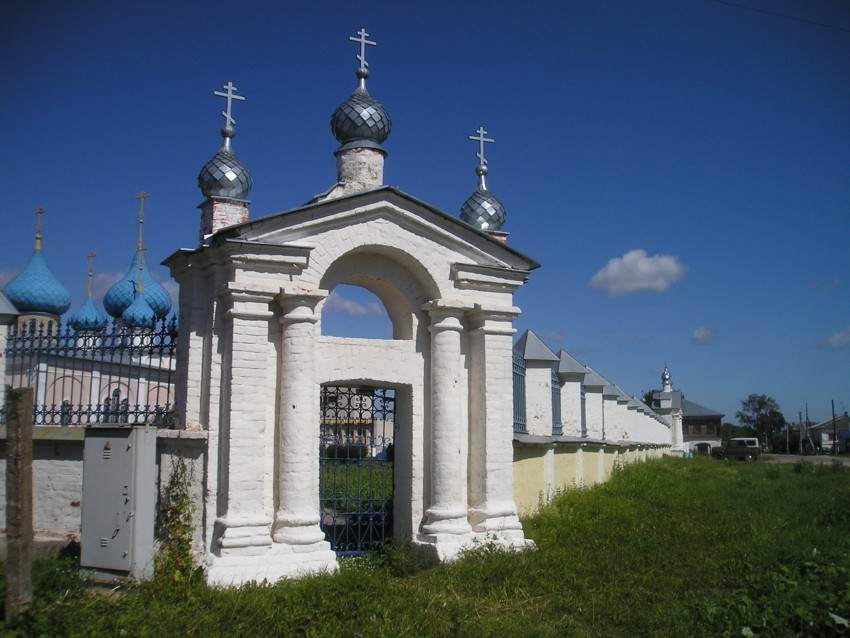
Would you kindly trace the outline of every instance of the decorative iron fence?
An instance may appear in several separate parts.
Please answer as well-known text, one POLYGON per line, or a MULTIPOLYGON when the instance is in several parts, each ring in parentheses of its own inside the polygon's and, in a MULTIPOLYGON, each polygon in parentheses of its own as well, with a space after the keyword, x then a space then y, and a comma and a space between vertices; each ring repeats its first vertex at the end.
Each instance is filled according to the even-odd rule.
POLYGON ((561 418, 561 393, 560 380, 557 371, 553 368, 551 376, 552 413, 552 435, 563 435, 563 428, 561 418))
POLYGON ((526 412, 525 373, 525 361, 522 356, 514 352, 513 355, 513 401, 514 423, 514 432, 519 433, 527 433, 526 412))
POLYGON ((393 535, 393 444, 395 405, 395 390, 365 386, 322 386, 320 395, 321 416, 320 467, 320 525, 333 550, 342 555, 358 555, 379 550, 393 535))
MULTIPOLYGON (((9 328, 5 353, 6 383, 14 387, 33 387, 34 393, 33 425, 82 426, 95 423, 151 423, 161 427, 173 427, 173 389, 176 354, 177 321, 173 318, 158 323, 153 329, 140 331, 113 324, 99 332, 76 332, 68 326, 54 326, 50 324, 20 323, 9 328)), ((0 423, 5 423, 5 403, 0 408, 0 423)))

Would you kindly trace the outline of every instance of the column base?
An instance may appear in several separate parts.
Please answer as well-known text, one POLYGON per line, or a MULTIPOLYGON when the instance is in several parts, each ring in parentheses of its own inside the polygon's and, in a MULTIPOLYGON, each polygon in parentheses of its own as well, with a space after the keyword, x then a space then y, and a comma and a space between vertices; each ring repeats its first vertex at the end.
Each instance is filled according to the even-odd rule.
POLYGON ((273 536, 275 542, 291 545, 311 545, 325 540, 325 535, 320 526, 320 520, 318 516, 308 516, 300 518, 296 518, 291 516, 284 516, 279 514, 276 518, 275 525, 275 530, 273 536))
POLYGON ((464 535, 444 534, 418 534, 413 544, 424 554, 432 556, 440 562, 451 562, 462 557, 464 552, 472 551, 483 546, 492 545, 504 550, 512 550, 519 551, 535 547, 534 542, 524 537, 522 530, 515 531, 503 530, 505 531, 482 533, 472 533, 464 535))
POLYGON ((491 505, 483 507, 471 509, 469 517, 473 532, 484 533, 513 532, 518 531, 520 536, 522 536, 522 526, 518 516, 516 508, 513 503, 507 504, 501 505, 491 505))
POLYGON ((463 536, 471 533, 472 529, 467 518, 467 511, 464 509, 455 509, 429 508, 425 514, 425 522, 422 528, 423 533, 427 535, 448 535, 463 536))
POLYGON ((208 554, 204 561, 207 584, 222 586, 238 586, 251 582, 261 583, 265 581, 272 583, 284 578, 297 578, 312 574, 336 571, 338 566, 335 554, 326 540, 308 545, 288 545, 279 543, 263 548, 261 552, 237 554, 233 552, 226 555, 208 554))
POLYGON ((263 514, 245 514, 243 515, 226 515, 215 520, 215 542, 223 556, 232 553, 241 554, 250 554, 264 551, 272 544, 271 531, 271 519, 263 514))

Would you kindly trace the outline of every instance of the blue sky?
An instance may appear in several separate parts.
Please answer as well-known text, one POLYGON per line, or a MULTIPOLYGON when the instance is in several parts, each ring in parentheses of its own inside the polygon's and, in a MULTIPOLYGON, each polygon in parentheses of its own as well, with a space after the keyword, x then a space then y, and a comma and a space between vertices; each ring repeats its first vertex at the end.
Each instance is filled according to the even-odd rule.
MULTIPOLYGON (((725 413, 730 421, 748 393, 771 394, 790 420, 807 406, 813 421, 850 406, 850 3, 837 0, 734 0, 737 5, 713 0, 566 0, 562 2, 318 2, 38 2, 10 0, 0 8, 3 150, 0 156, 1 284, 27 263, 32 250, 37 206, 44 207, 44 251, 49 266, 74 296, 72 311, 84 300, 88 252, 98 253, 96 286, 100 292, 127 270, 137 241, 137 192, 150 192, 144 227, 149 263, 159 262, 178 248, 196 246, 199 218, 197 172, 220 146, 223 100, 212 95, 230 80, 248 100, 234 104, 237 134, 233 148, 252 173, 251 213, 254 218, 297 207, 336 180, 329 115, 355 89, 356 46, 347 40, 362 26, 379 45, 367 52, 371 73, 367 87, 393 117, 384 181, 453 215, 475 188, 476 145, 466 139, 482 124, 497 143, 488 147, 489 188, 507 207, 511 245, 542 263, 515 299, 523 311, 515 327, 534 330, 553 350, 565 349, 633 394, 658 387, 665 361, 686 398, 725 413)), ((340 330, 382 329, 368 298, 345 292, 329 311, 340 330)), ((157 265, 154 273, 164 282, 168 271, 157 265)))

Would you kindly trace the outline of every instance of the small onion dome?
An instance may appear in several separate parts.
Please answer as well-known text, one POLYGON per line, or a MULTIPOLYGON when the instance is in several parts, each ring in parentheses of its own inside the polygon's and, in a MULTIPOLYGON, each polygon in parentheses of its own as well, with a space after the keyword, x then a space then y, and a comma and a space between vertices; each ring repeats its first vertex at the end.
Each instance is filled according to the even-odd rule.
POLYGON ((483 178, 487 172, 487 165, 480 165, 475 169, 480 179, 479 186, 476 190, 466 201, 462 206, 460 212, 460 220, 482 231, 499 231, 506 221, 506 209, 499 199, 486 189, 483 178))
POLYGON ((145 297, 145 293, 137 291, 132 302, 124 311, 121 316, 121 321, 126 327, 136 329, 152 329, 157 319, 156 313, 145 297))
POLYGON ((671 375, 667 367, 665 365, 665 367, 662 374, 662 382, 665 386, 666 385, 671 383, 671 375))
POLYGON ((204 197, 219 197, 235 199, 246 199, 252 187, 252 179, 249 172, 242 162, 236 156, 231 147, 231 140, 235 135, 235 130, 229 125, 221 130, 224 139, 224 143, 220 150, 203 166, 198 177, 198 185, 204 197))
POLYGON ((360 80, 360 84, 353 94, 334 111, 330 123, 332 132, 335 138, 341 143, 343 148, 378 148, 389 136, 392 124, 389 115, 381 105, 369 94, 365 87, 365 80, 368 76, 368 69, 362 68, 357 71, 357 76, 360 80))
POLYGON ((69 309, 71 301, 71 297, 69 292, 50 271, 46 264, 41 250, 37 248, 33 253, 30 261, 26 268, 5 286, 4 292, 9 301, 22 313, 41 313, 59 316, 69 309))
MULTIPOLYGON (((109 315, 116 319, 122 318, 124 311, 134 302, 139 276, 139 262, 141 258, 141 252, 137 251, 125 276, 110 288, 104 297, 103 304, 109 315)), ((171 309, 171 298, 165 288, 151 275, 143 261, 142 276, 143 296, 158 319, 165 317, 171 309)))
POLYGON ((91 296, 87 296, 83 305, 73 314, 69 320, 71 327, 77 332, 101 332, 106 326, 107 320, 101 312, 97 308, 91 296))

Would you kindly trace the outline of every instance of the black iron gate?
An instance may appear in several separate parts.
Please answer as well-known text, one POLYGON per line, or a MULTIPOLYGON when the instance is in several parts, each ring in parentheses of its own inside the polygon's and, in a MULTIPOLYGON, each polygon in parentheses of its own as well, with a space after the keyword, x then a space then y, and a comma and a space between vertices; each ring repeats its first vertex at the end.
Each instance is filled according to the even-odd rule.
POLYGON ((333 550, 342 555, 356 555, 379 550, 384 543, 392 538, 393 516, 393 433, 395 401, 395 390, 368 386, 344 386, 328 385, 321 388, 320 494, 321 526, 333 550))

